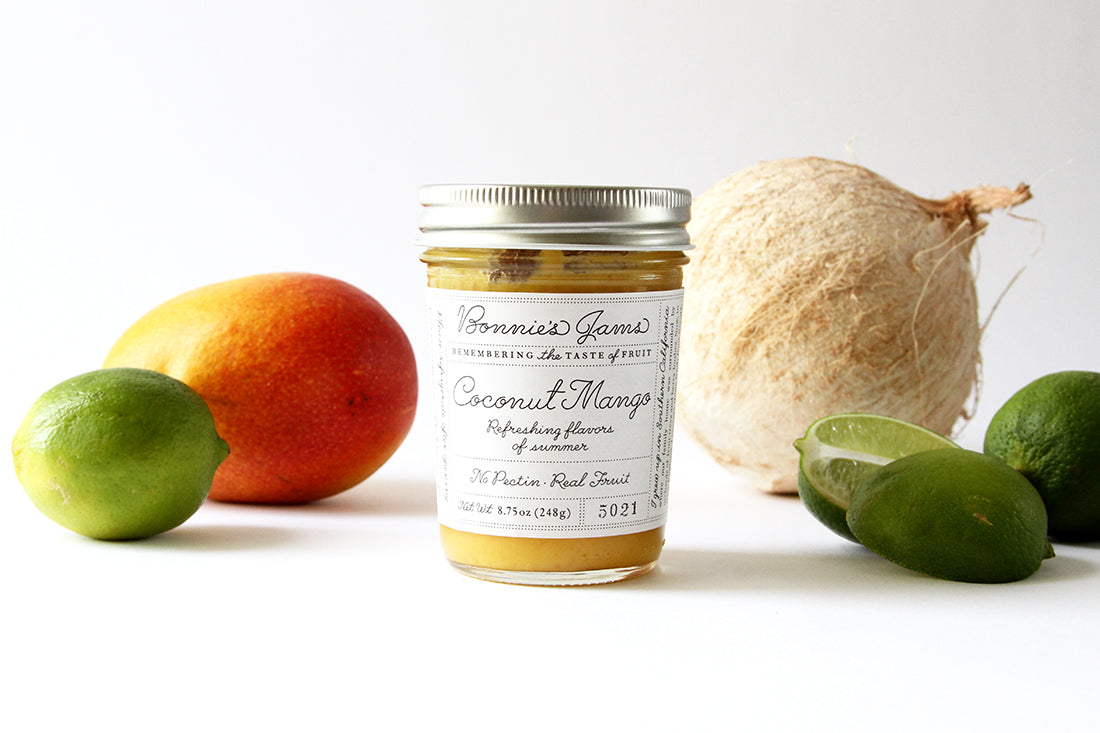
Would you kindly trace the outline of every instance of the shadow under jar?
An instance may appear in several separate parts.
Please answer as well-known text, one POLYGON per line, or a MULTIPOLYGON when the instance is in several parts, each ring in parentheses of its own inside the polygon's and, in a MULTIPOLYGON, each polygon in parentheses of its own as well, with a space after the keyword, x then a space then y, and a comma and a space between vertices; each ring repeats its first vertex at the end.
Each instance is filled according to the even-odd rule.
POLYGON ((535 585, 576 585, 611 582, 643 574, 656 565, 663 543, 667 509, 682 292, 682 271, 690 246, 685 226, 690 214, 690 193, 684 189, 521 185, 441 185, 422 188, 421 257, 427 268, 432 377, 428 393, 435 403, 437 500, 444 555, 459 572, 486 580, 535 585))

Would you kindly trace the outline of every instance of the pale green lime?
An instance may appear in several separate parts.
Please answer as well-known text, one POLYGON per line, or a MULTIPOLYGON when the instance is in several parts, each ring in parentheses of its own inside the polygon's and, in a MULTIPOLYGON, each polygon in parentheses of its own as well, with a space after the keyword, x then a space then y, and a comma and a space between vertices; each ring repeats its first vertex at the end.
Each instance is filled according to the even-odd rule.
POLYGON ((143 369, 115 368, 89 372, 60 383, 43 394, 31 408, 11 442, 16 475, 35 506, 55 522, 75 532, 98 539, 117 540, 147 537, 177 527, 196 511, 208 495, 215 470, 228 454, 228 447, 215 430, 212 414, 203 399, 186 384, 160 373, 143 369))

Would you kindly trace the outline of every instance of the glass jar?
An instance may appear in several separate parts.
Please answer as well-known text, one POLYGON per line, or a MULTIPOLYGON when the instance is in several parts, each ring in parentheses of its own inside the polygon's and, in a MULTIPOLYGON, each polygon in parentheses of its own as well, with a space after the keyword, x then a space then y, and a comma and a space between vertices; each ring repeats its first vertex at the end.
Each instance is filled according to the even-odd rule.
POLYGON ((533 585, 573 585, 609 582, 643 574, 656 565, 663 543, 667 508, 683 273, 691 195, 684 189, 516 185, 441 185, 422 188, 421 258, 427 265, 432 377, 430 394, 435 403, 437 499, 444 554, 460 572, 484 579, 533 585))

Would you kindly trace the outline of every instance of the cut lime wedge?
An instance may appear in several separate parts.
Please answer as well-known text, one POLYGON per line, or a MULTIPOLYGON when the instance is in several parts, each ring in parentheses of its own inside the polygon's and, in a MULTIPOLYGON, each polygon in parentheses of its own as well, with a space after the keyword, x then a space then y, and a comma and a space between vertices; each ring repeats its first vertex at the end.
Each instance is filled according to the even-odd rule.
POLYGON ((851 490, 881 467, 902 457, 932 449, 958 447, 954 442, 932 431, 912 423, 880 415, 860 413, 845 413, 822 418, 811 425, 805 436, 795 441, 794 446, 800 454, 798 489, 802 502, 817 519, 842 537, 857 542, 848 526, 846 518, 851 490))

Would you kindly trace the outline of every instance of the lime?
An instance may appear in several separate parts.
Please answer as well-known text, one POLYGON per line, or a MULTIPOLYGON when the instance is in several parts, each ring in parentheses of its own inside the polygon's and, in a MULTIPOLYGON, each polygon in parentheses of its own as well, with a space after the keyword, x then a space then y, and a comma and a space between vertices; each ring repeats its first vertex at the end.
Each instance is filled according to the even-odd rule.
POLYGON ((932 449, 957 447, 952 441, 932 431, 908 422, 875 414, 847 413, 825 417, 812 424, 803 438, 796 440, 794 444, 800 455, 798 491, 803 503, 816 518, 839 535, 857 542, 849 527, 846 518, 851 490, 884 465, 908 455, 932 449))
POLYGON ((1024 579, 1036 571, 1044 559, 1053 556, 1047 537, 1047 514, 1040 495, 1023 476, 999 459, 970 450, 955 448, 926 451, 899 459, 878 470, 852 491, 847 518, 853 534, 864 546, 884 558, 909 569, 939 578, 976 583, 999 583, 1024 579))
POLYGON ((1047 507, 1050 536, 1064 540, 1094 540, 1100 538, 1100 373, 1087 371, 1061 371, 1043 376, 1020 389, 994 414, 985 437, 984 452, 999 457, 1024 475, 1037 489, 1047 507))
POLYGON ((12 450, 16 474, 34 505, 53 521, 75 532, 100 540, 140 539, 174 528, 191 516, 207 498, 216 468, 228 456, 228 445, 218 436, 210 410, 199 395, 177 379, 143 369, 117 368, 92 371, 62 382, 44 393, 34 404, 13 437, 12 450))

